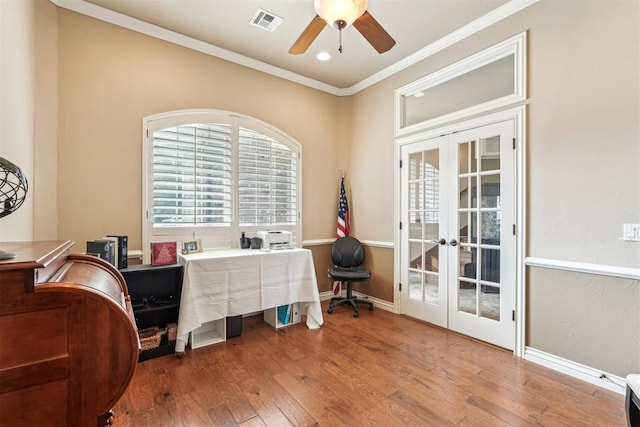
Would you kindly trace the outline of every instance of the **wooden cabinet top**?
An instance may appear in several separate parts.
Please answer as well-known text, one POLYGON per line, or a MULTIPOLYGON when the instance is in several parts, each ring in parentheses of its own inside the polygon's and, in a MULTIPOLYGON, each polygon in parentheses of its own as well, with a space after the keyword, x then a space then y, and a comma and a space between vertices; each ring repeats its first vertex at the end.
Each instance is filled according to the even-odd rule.
POLYGON ((66 239, 66 241, 37 241, 15 242, 0 242, 0 249, 4 251, 16 254, 15 258, 4 260, 0 260, 0 271, 13 270, 20 270, 40 268, 45 268, 62 254, 67 251, 75 243, 66 239))

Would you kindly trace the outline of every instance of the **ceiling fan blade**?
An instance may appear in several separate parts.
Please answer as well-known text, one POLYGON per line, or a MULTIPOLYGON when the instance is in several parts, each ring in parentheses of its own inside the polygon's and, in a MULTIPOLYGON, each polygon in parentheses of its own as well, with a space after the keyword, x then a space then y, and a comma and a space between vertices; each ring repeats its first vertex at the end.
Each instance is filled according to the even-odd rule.
POLYGON ((304 53, 324 28, 327 25, 325 21, 317 15, 316 15, 308 25, 302 33, 289 50, 289 53, 295 55, 304 53))
POLYGON ((391 49, 395 45, 395 41, 386 31, 373 17, 371 14, 366 11, 352 24, 374 48, 379 53, 383 53, 391 49))

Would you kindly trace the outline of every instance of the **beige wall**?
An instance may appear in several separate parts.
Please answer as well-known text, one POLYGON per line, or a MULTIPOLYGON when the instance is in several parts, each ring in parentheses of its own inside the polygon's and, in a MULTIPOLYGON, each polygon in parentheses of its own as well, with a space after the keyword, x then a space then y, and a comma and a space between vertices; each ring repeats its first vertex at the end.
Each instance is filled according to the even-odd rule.
POLYGON ((108 233, 129 234, 131 249, 141 248, 141 170, 142 118, 156 113, 187 108, 209 108, 233 111, 254 117, 277 127, 301 143, 303 148, 303 240, 328 238, 335 235, 338 169, 345 163, 338 157, 340 138, 339 98, 206 55, 64 10, 59 8, 59 190, 59 237, 76 241, 76 250, 82 251, 85 241, 108 233))
POLYGON ((529 307, 527 336, 535 348, 551 354, 624 377, 629 373, 639 372, 640 362, 637 339, 640 328, 640 282, 632 280, 539 268, 531 268, 528 272, 528 281, 534 285, 528 291, 529 307))
MULTIPOLYGON (((353 96, 353 122, 350 163, 354 174, 352 190, 355 207, 367 217, 358 220, 357 229, 360 238, 385 241, 393 240, 393 181, 394 165, 389 161, 393 156, 393 90, 528 29, 528 79, 529 83, 527 129, 527 256, 640 268, 640 244, 621 241, 623 223, 640 223, 640 44, 640 14, 638 1, 625 0, 613 2, 597 1, 570 2, 554 0, 543 0, 521 12, 353 96)), ((622 375, 630 369, 640 370, 640 295, 637 282, 579 278, 575 275, 530 274, 526 284, 529 296, 527 345, 622 375), (556 292, 568 315, 578 312, 586 322, 571 321, 556 311, 558 302, 548 300, 556 292), (586 305, 581 285, 586 281, 603 309, 593 310, 593 301, 586 305), (623 357, 610 357, 612 349, 629 352, 623 357), (621 321, 619 305, 624 300, 625 323, 621 321), (604 340, 613 327, 617 332, 604 340)))
MULTIPOLYGON (((34 25, 35 3, 31 1, 10 1, 0 1, 0 155, 18 166, 28 178, 29 184, 32 185, 34 148, 33 130, 34 124, 34 85, 35 63, 32 53, 34 41, 34 25)), ((14 213, 0 220, 0 241, 29 240, 33 239, 33 191, 28 191, 25 203, 14 213)))
POLYGON ((29 0, 0 0, 0 155, 18 166, 27 177, 29 188, 26 201, 16 212, 0 220, 0 241, 50 240, 57 238, 57 97, 57 8, 49 1, 29 0))

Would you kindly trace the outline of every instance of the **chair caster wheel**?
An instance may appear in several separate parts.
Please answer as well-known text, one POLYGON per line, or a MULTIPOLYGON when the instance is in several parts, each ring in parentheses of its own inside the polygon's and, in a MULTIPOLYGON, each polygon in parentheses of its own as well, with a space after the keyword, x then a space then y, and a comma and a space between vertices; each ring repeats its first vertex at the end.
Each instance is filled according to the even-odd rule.
POLYGON ((358 318, 359 317, 359 313, 358 312, 354 312, 353 315, 354 318, 358 318))
POLYGON ((332 308, 328 308, 327 311, 328 314, 332 314, 333 311, 332 308))

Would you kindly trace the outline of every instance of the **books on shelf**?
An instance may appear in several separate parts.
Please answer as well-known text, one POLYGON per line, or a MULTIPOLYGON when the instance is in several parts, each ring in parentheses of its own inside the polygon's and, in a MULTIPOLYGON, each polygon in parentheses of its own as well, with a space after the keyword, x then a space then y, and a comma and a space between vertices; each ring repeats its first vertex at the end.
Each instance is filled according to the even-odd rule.
POLYGON ((114 242, 113 243, 112 249, 113 247, 113 260, 112 264, 117 268, 118 268, 117 263, 118 265, 119 251, 118 242, 117 238, 112 237, 108 237, 104 236, 101 240, 106 240, 114 242))
POLYGON ((151 265, 164 265, 173 264, 177 263, 177 244, 174 240, 173 242, 155 242, 151 243, 151 265))
POLYGON ((86 254, 96 256, 108 262, 113 265, 118 269, 123 269, 128 267, 128 236, 120 235, 110 235, 100 238, 102 239, 91 240, 86 242, 86 254))
POLYGON ((98 240, 92 240, 86 242, 86 253, 89 255, 93 255, 98 257, 110 263, 115 266, 115 242, 111 240, 100 239, 98 240))
POLYGON ((117 238, 117 269, 124 269, 128 267, 128 236, 124 235, 107 235, 108 238, 117 238))

